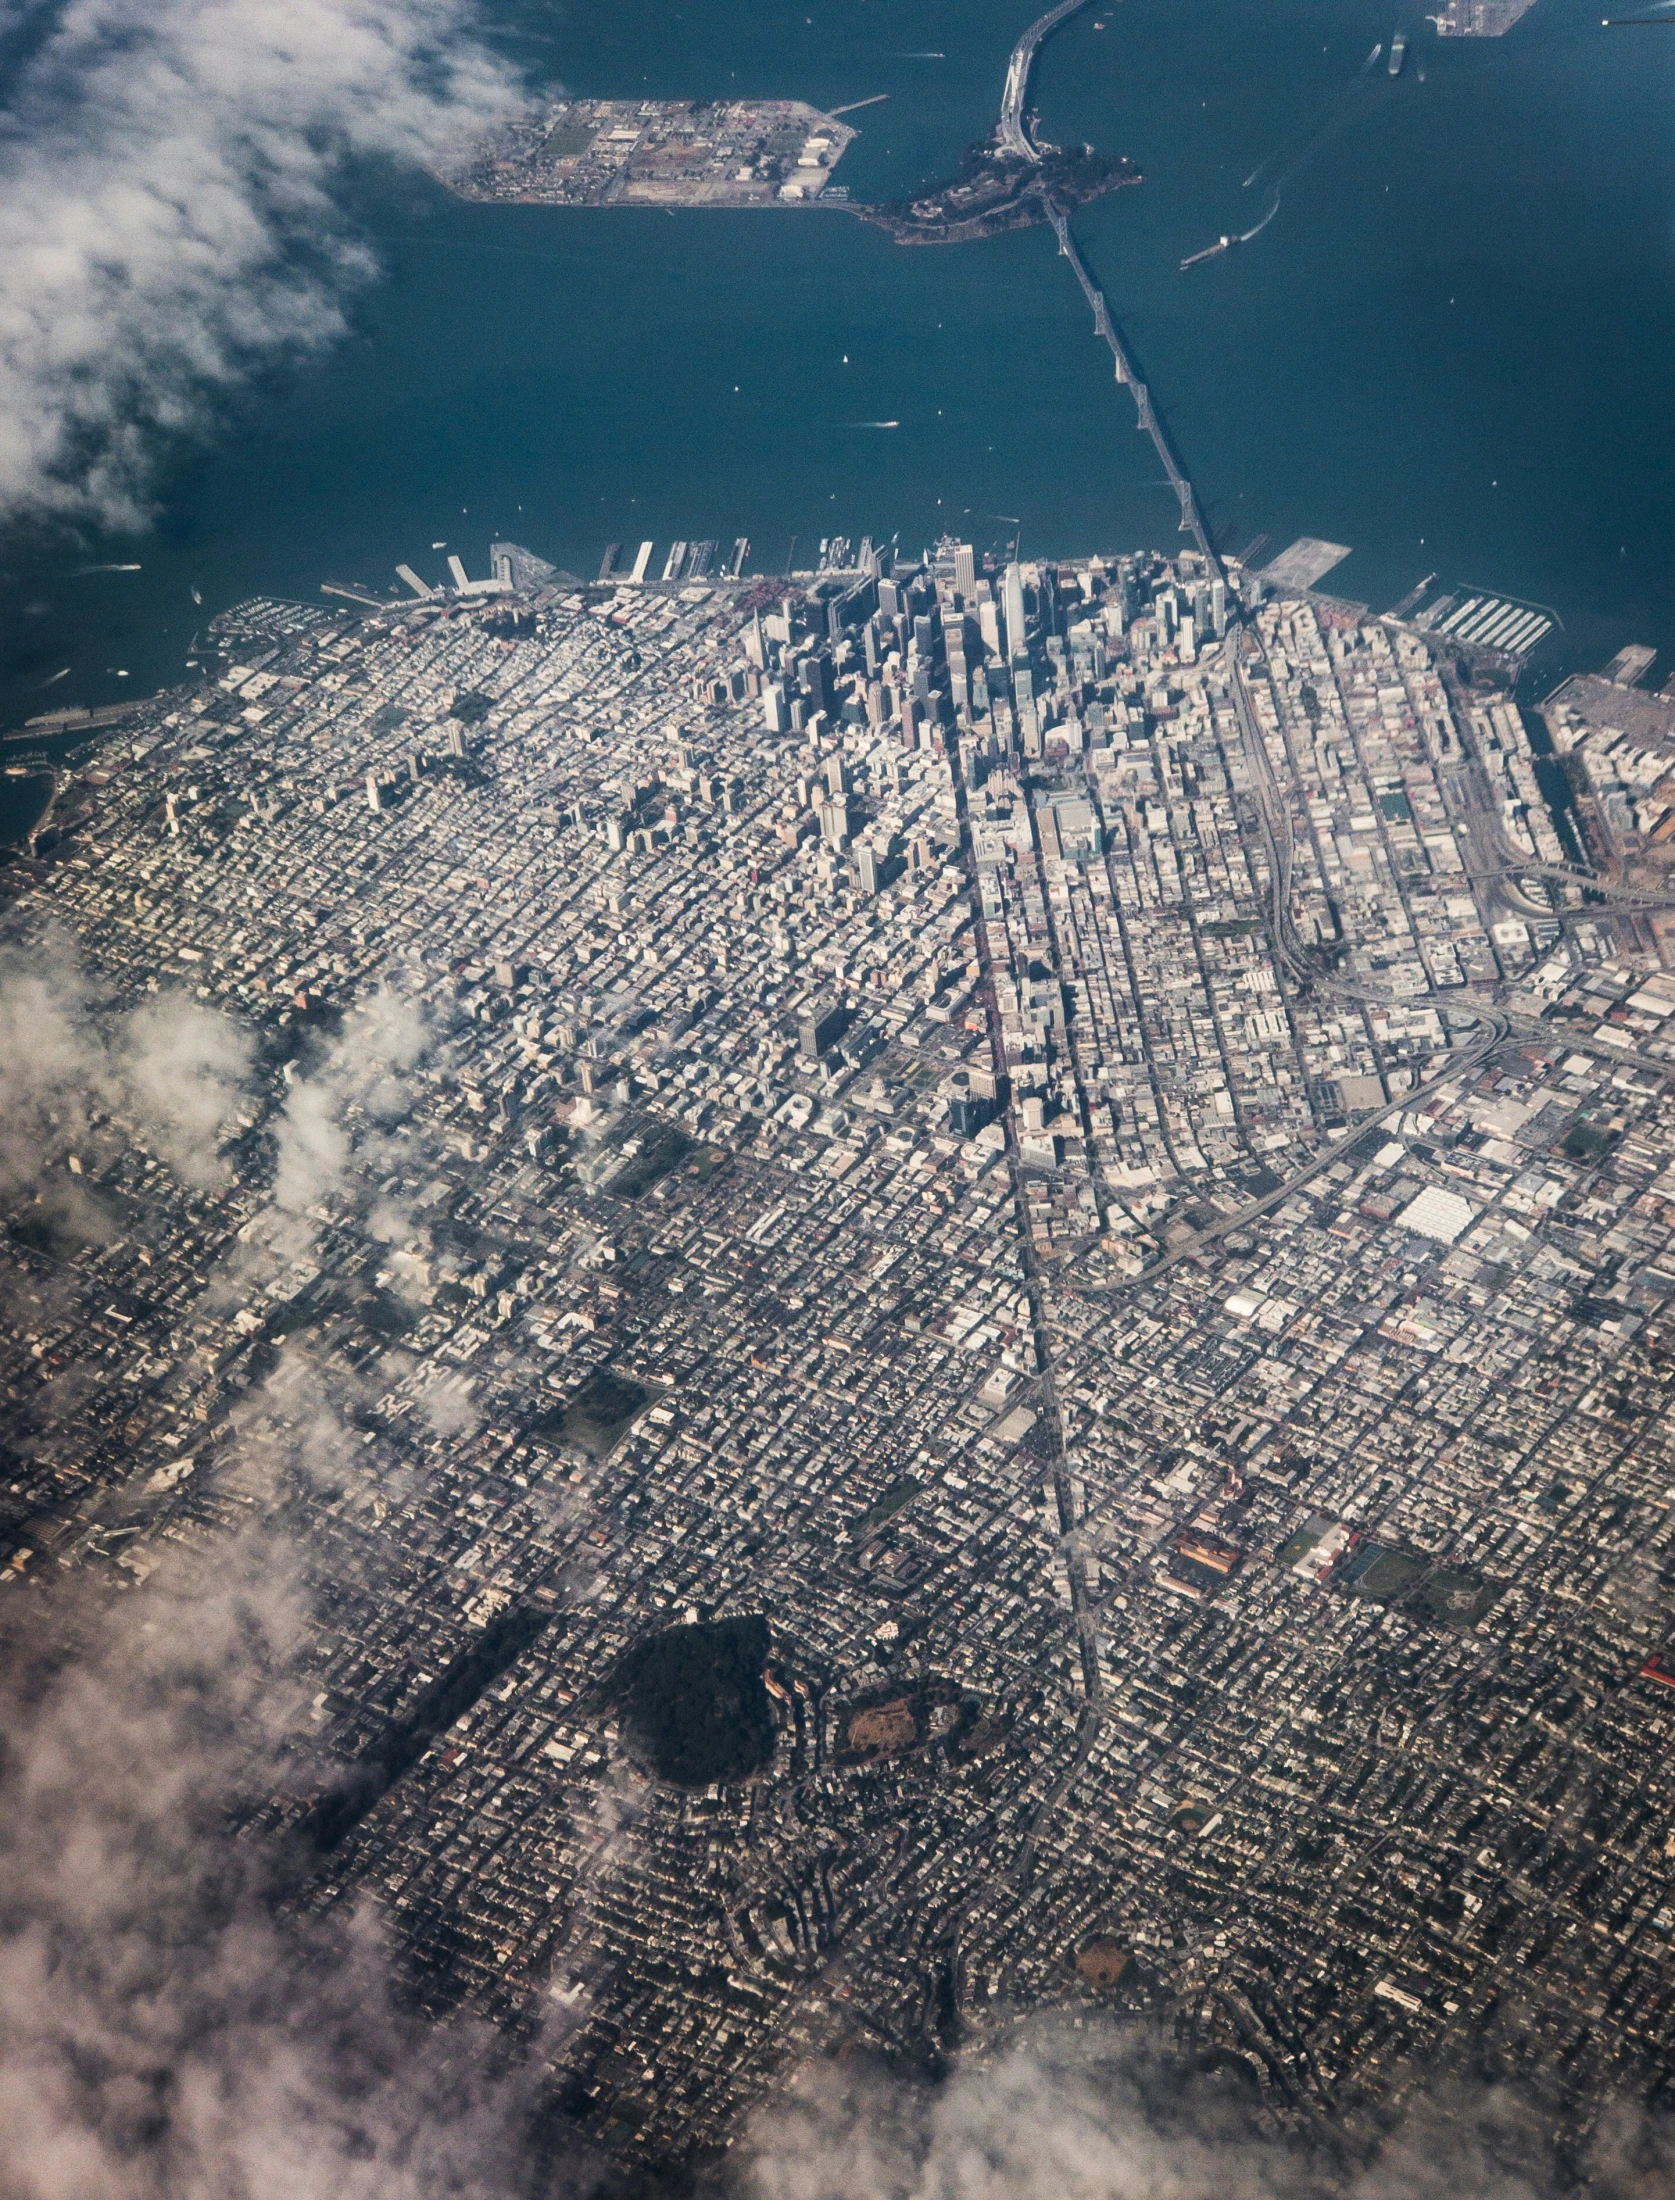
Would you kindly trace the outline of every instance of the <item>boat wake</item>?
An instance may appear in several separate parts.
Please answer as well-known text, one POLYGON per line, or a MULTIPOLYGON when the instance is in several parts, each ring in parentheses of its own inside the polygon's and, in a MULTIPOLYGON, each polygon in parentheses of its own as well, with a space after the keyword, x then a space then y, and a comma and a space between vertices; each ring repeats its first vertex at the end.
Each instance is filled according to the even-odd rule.
POLYGON ((1245 178, 1240 188, 1249 189, 1277 166, 1281 170, 1276 182, 1282 186, 1302 165, 1348 122, 1360 100, 1365 84, 1372 76, 1384 52, 1383 42, 1376 42, 1350 83, 1334 96, 1329 105, 1298 138, 1284 143, 1245 178))
MULTIPOLYGON (((1385 50, 1382 41, 1374 45, 1354 77, 1333 99, 1330 105, 1300 137, 1285 144, 1244 178, 1240 189, 1249 190, 1265 176, 1271 176, 1269 201, 1259 220, 1248 230, 1223 234, 1214 244, 1180 261, 1183 272, 1257 237, 1277 215, 1284 189, 1310 159, 1349 123, 1385 50)), ((1404 52, 1406 40, 1398 41, 1404 52)))

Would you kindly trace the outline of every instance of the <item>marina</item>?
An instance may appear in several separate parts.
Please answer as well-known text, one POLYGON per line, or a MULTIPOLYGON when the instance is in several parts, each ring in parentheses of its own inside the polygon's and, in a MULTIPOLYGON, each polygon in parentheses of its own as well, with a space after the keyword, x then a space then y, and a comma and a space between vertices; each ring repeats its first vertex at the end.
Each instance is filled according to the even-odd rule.
POLYGON ((1438 596, 1422 610, 1409 614, 1409 621, 1417 630, 1521 659, 1533 653, 1560 625, 1557 613, 1547 607, 1527 604, 1483 590, 1457 589, 1438 596))

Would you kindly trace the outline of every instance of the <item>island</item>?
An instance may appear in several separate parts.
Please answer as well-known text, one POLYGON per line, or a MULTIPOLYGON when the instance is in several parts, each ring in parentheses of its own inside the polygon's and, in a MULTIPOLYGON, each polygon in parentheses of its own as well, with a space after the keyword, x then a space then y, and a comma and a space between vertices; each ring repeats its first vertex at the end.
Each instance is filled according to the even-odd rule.
POLYGON ((1037 158, 1020 157, 993 140, 969 148, 953 178, 910 201, 852 208, 863 218, 887 230, 903 245, 965 242, 1051 221, 1054 199, 1061 205, 1080 205, 1118 188, 1142 181, 1140 171, 1125 159, 1097 154, 1092 148, 1043 148, 1037 158))
POLYGON ((727 102, 564 100, 520 116, 436 174, 455 194, 476 201, 573 206, 653 206, 665 208, 844 207, 906 244, 965 242, 1051 220, 1050 200, 1073 207, 1140 178, 1132 163, 1084 148, 1014 147, 1002 125, 988 141, 969 148, 952 177, 907 200, 870 205, 850 200, 847 188, 832 181, 834 168, 857 133, 837 115, 796 100, 727 102))
POLYGON ((800 101, 626 101, 566 99, 518 117, 437 175, 455 194, 474 200, 583 206, 738 207, 811 204, 847 195, 830 188, 831 171, 856 133, 839 119, 800 101))

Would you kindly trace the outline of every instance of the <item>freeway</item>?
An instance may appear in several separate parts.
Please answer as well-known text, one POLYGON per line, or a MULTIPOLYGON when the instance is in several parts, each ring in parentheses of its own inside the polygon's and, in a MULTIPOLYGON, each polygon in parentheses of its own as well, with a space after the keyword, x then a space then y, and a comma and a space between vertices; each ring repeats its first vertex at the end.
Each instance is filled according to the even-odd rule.
MULTIPOLYGON (((1156 1281, 1180 1263, 1193 1258, 1224 1237, 1239 1232, 1283 1204, 1294 1193, 1343 1159, 1354 1140, 1406 1110, 1411 1110, 1448 1084, 1471 1076, 1514 1031, 1514 1021, 1499 1011, 1450 1004, 1451 1015, 1480 1024, 1480 1036, 1466 1048, 1448 1051, 1437 1071, 1410 1091, 1403 1092, 1377 1110, 1357 1120, 1351 1134, 1326 1146, 1269 1192, 1173 1244, 1150 1263, 1118 1283, 1088 1287, 1086 1298, 1111 1302, 1156 1281)), ((1671 1065, 1644 1063, 1669 1075, 1671 1065)), ((1542 1037, 1552 1037, 1550 1027, 1542 1026, 1542 1037)), ((1639 1058, 1624 1054, 1617 1059, 1636 1062, 1639 1058)))
POLYGON ((1042 159, 1023 124, 1023 107, 1033 62, 1040 45, 1057 26, 1087 4, 1087 0, 1059 0, 1057 4, 1032 22, 1015 46, 1009 60, 997 137, 1003 151, 1036 165, 1042 159))

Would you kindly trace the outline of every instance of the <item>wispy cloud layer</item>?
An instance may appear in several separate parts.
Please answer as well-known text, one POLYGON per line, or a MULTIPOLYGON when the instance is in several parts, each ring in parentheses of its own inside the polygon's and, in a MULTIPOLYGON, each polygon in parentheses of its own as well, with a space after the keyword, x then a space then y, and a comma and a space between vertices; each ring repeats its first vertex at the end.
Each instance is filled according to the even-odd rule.
POLYGON ((62 1176, 65 1163, 101 1116, 119 1116, 140 1142, 195 1187, 216 1182, 224 1172, 219 1149, 233 1122, 249 1076, 252 1048, 248 1036, 223 1015, 178 992, 161 994, 131 1012, 101 1004, 72 947, 50 937, 27 948, 0 948, 0 1199, 9 1203, 62 1176))
POLYGON ((1142 2028, 1088 2017, 1073 2028, 1061 2016, 1023 2025, 998 2052, 962 2061, 942 2086, 913 2085, 854 2063, 814 2064, 757 2116, 739 2152, 740 2187, 749 2200, 1208 2200, 1450 2200, 1462 2191, 1482 2200, 1558 2200, 1586 2189, 1597 2200, 1664 2200, 1675 2187, 1668 2129, 1627 2104, 1610 2104, 1580 2156, 1563 2159, 1554 2151, 1551 2118, 1505 2090, 1477 2085, 1413 2091, 1394 2127, 1375 2135, 1370 2125, 1285 2138, 1244 2096, 1161 2050, 1142 2028))
POLYGON ((374 271, 338 201, 345 160, 366 155, 423 163, 484 122, 509 96, 504 72, 474 35, 470 0, 73 0, 61 8, 40 0, 7 17, 35 47, 10 87, 0 125, 0 519, 42 515, 119 526, 141 521, 160 438, 203 426, 220 394, 267 361, 317 350, 342 334, 344 290, 374 271))
POLYGON ((528 2097, 468 2026, 438 2032, 404 2015, 392 1997, 387 1955, 368 1917, 342 1917, 332 1929, 284 1925, 274 1906, 285 1890, 272 1849, 233 1838, 238 1801, 295 1777, 300 1700, 294 1669, 305 1607, 288 1546, 267 1536, 220 1549, 209 1580, 184 1565, 155 1574, 145 1593, 80 1612, 74 1662, 38 1656, 12 1634, 0 1675, 5 1738, 0 1787, 0 2189, 11 2200, 442 2200, 511 2200, 529 2188, 528 2097))

